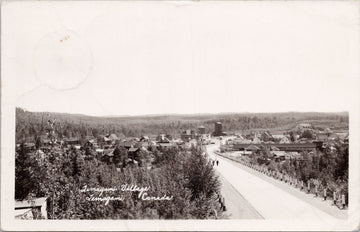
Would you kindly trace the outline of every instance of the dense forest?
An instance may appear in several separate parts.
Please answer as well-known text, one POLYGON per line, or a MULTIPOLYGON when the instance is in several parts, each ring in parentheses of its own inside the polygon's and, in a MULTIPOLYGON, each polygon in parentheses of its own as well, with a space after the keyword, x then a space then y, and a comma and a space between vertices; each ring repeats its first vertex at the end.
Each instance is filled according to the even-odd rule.
POLYGON ((209 114, 187 115, 172 115, 121 117, 99 117, 59 113, 37 112, 30 112, 20 108, 16 108, 16 142, 34 142, 35 138, 43 134, 48 120, 56 120, 55 127, 59 137, 65 137, 69 138, 74 137, 83 138, 87 136, 96 136, 114 133, 120 136, 131 137, 145 135, 157 135, 162 133, 174 135, 179 135, 183 130, 190 129, 195 129, 199 126, 204 126, 208 134, 214 131, 214 122, 219 121, 223 123, 223 130, 230 132, 243 131, 251 129, 288 129, 294 127, 297 123, 304 122, 310 122, 321 129, 322 128, 331 127, 343 129, 348 127, 348 113, 300 113, 296 112, 280 113, 247 113, 237 114, 233 113, 225 114, 209 114))
POLYGON ((235 159, 241 160, 256 166, 263 167, 267 170, 274 171, 295 179, 311 186, 312 190, 314 190, 316 185, 318 190, 321 193, 325 187, 329 197, 333 197, 333 192, 336 192, 337 196, 344 194, 346 198, 346 204, 348 204, 348 195, 349 161, 349 148, 348 144, 339 141, 335 141, 335 151, 328 148, 321 149, 314 152, 301 152, 301 156, 300 159, 288 159, 281 161, 273 160, 269 150, 262 146, 260 146, 261 150, 257 151, 252 157, 243 156, 235 159))
MULTIPOLYGON (((157 135, 163 133, 177 135, 186 129, 195 129, 201 125, 205 127, 208 134, 214 130, 214 122, 222 121, 224 131, 230 132, 260 129, 277 129, 292 128, 301 122, 309 122, 318 129, 330 127, 334 129, 348 129, 348 113, 299 113, 225 114, 142 116, 130 117, 100 117, 42 112, 29 112, 23 109, 16 108, 16 141, 17 145, 15 159, 15 199, 20 200, 48 196, 48 217, 54 219, 211 219, 224 217, 220 192, 220 184, 212 166, 203 154, 204 150, 200 147, 187 148, 180 146, 165 149, 151 145, 146 152, 139 152, 136 157, 129 157, 129 150, 115 144, 112 161, 102 159, 107 156, 98 157, 94 148, 86 147, 85 138, 91 136, 97 138, 110 133, 116 133, 120 138, 147 135, 157 135), (122 196, 123 200, 112 200, 107 203, 88 200, 95 193, 79 191, 85 186, 108 188, 119 187, 124 184, 133 184, 149 188, 147 194, 157 196, 173 196, 171 201, 150 201, 139 199, 139 192, 123 192, 118 190, 111 193, 111 196, 122 196), (76 137, 82 139, 82 149, 78 150, 74 146, 66 147, 53 144, 40 152, 41 140, 50 130, 55 131, 58 139, 76 137), (35 149, 30 149, 26 142, 35 143, 35 149), (50 120, 52 126, 48 129, 50 120)), ((271 162, 266 164, 270 169, 279 171, 303 180, 319 180, 328 186, 334 186, 347 192, 348 168, 348 149, 339 146, 337 155, 324 151, 316 156, 304 157, 305 162, 287 161, 280 163, 271 162)), ((267 159, 267 151, 262 151, 249 162, 258 163, 258 158, 267 159)))
POLYGON ((202 154, 202 150, 198 146, 186 151, 180 148, 175 148, 164 150, 153 150, 154 159, 153 163, 154 167, 150 170, 144 167, 133 165, 122 165, 121 159, 128 156, 124 150, 116 152, 119 158, 110 163, 103 162, 79 150, 73 148, 64 152, 49 151, 42 157, 38 153, 28 151, 25 146, 21 144, 16 155, 16 167, 15 196, 18 201, 25 198, 29 200, 33 197, 48 197, 48 218, 53 219, 212 219, 222 217, 221 207, 218 200, 219 198, 220 184, 212 166, 202 154), (102 197, 123 196, 123 201, 113 200, 108 203, 88 200, 87 197, 91 197, 92 192, 81 192, 85 185, 89 188, 117 188, 117 190, 110 193, 104 192, 102 197), (172 200, 144 200, 139 197, 139 191, 120 191, 121 185, 125 184, 131 185, 135 184, 140 187, 150 187, 146 193, 150 196, 171 196, 172 200))

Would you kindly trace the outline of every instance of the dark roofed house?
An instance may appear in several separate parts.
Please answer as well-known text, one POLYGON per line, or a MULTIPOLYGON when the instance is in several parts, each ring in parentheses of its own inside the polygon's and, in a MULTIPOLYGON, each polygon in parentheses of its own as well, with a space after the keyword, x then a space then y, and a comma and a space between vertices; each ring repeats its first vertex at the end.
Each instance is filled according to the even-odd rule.
POLYGON ((165 134, 160 134, 157 138, 156 137, 157 143, 170 143, 170 141, 169 136, 166 136, 165 134))
POLYGON ((190 141, 193 137, 193 133, 192 135, 191 130, 185 130, 181 135, 181 139, 184 141, 190 141))
POLYGON ((203 126, 199 126, 198 129, 198 133, 201 134, 205 134, 205 127, 203 126))
POLYGON ((96 140, 94 139, 90 139, 85 142, 84 147, 88 147, 86 146, 91 147, 92 147, 92 148, 96 146, 97 144, 96 140))
POLYGON ((146 141, 146 142, 150 141, 150 138, 147 136, 142 136, 140 139, 141 142, 146 141))
POLYGON ((131 147, 130 149, 129 147, 128 153, 128 157, 132 159, 132 160, 136 160, 138 159, 138 155, 140 151, 140 149, 135 147, 131 147))
POLYGON ((125 147, 123 148, 129 149, 134 146, 135 146, 135 145, 137 142, 133 140, 126 140, 121 142, 120 141, 119 145, 125 147))
POLYGON ((102 161, 107 163, 108 164, 109 164, 113 162, 113 158, 114 154, 113 153, 114 149, 107 149, 109 150, 105 150, 104 149, 103 154, 101 158, 102 161))

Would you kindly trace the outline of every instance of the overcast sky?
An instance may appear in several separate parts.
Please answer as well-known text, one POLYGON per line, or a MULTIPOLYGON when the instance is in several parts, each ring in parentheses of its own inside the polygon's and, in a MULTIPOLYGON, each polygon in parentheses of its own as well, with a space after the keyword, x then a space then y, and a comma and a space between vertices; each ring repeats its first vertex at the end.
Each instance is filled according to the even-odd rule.
POLYGON ((21 1, 6 4, 2 12, 3 20, 3 64, 5 80, 10 80, 14 87, 15 105, 31 111, 47 111, 101 115, 127 115, 177 113, 261 112, 296 111, 348 111, 359 99, 359 14, 357 1, 332 1, 304 2, 275 1, 217 2, 213 1, 197 2, 129 2, 85 2, 77 1, 29 2, 21 1))

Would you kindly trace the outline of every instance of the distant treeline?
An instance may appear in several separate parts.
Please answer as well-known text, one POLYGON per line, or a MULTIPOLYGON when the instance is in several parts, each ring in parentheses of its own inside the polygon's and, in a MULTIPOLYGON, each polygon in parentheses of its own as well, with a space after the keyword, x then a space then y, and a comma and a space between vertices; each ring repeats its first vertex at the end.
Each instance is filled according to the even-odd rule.
POLYGON ((195 129, 200 126, 204 126, 207 134, 214 131, 214 123, 218 121, 223 122, 223 131, 242 131, 252 129, 262 129, 281 128, 288 129, 301 122, 316 122, 320 125, 325 123, 325 127, 331 127, 348 128, 348 112, 334 113, 325 113, 309 112, 303 113, 297 112, 275 113, 238 113, 216 114, 173 115, 146 116, 100 117, 61 113, 37 112, 30 112, 20 108, 16 108, 16 142, 33 142, 36 137, 45 134, 48 120, 55 120, 54 128, 58 137, 73 137, 84 138, 87 136, 98 136, 112 133, 129 137, 145 135, 155 135, 163 133, 177 135, 187 129, 195 129))

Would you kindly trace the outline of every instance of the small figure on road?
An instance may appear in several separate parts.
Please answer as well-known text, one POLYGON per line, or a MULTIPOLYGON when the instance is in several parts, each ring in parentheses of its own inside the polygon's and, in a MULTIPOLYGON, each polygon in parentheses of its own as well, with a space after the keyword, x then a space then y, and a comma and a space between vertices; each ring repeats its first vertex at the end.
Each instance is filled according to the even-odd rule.
POLYGON ((220 161, 216 160, 216 164, 218 167, 219 162, 220 161))
POLYGON ((323 194, 324 200, 325 201, 326 201, 327 195, 327 188, 324 188, 323 194))
POLYGON ((342 194, 342 200, 341 198, 342 205, 342 209, 345 209, 345 196, 346 195, 342 194))
POLYGON ((333 195, 333 204, 336 205, 336 192, 334 190, 333 195))
POLYGON ((215 162, 216 161, 212 160, 212 164, 214 167, 215 162))

